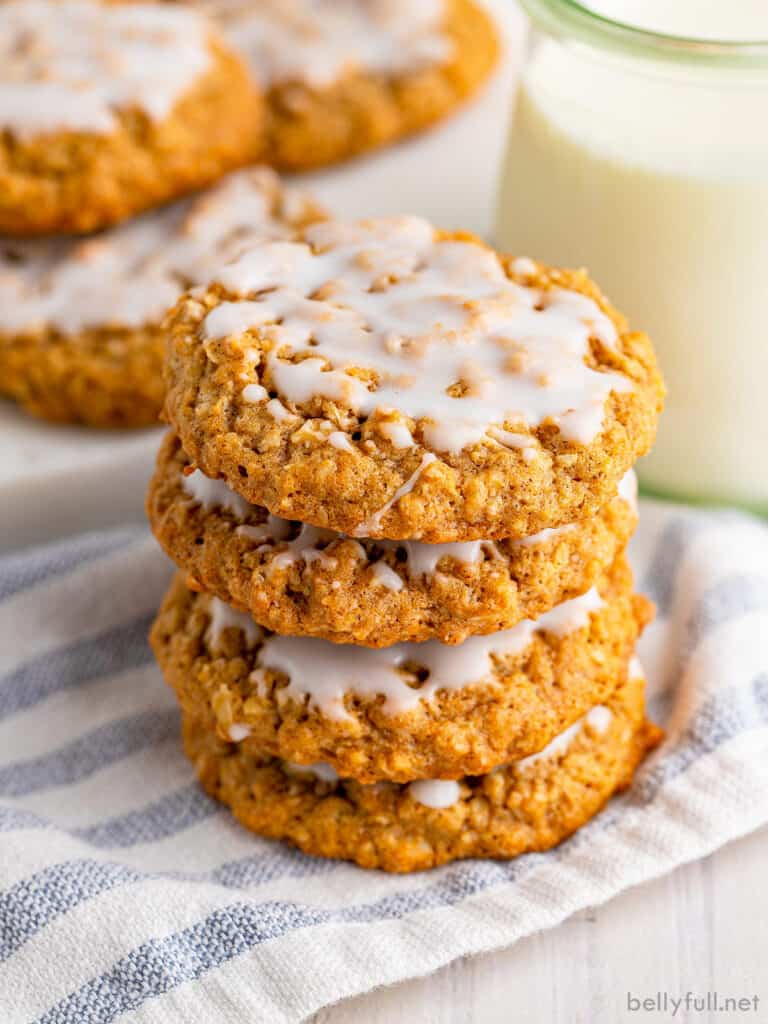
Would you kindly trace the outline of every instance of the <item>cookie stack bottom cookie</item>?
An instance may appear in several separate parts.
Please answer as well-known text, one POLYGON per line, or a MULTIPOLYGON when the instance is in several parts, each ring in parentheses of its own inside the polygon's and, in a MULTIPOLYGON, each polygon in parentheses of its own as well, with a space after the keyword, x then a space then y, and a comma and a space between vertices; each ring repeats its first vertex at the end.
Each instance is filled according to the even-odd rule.
MULTIPOLYGON (((352 860, 362 867, 398 872, 415 871, 467 857, 507 858, 552 847, 590 820, 614 793, 626 787, 646 753, 658 743, 662 733, 645 718, 644 678, 630 650, 647 614, 643 601, 626 622, 617 660, 613 661, 602 643, 621 618, 622 597, 614 596, 604 603, 611 613, 590 611, 591 629, 580 627, 564 638, 542 632, 538 645, 561 646, 564 662, 577 658, 578 672, 553 681, 574 691, 591 658, 594 678, 560 716, 533 715, 530 729, 519 728, 543 651, 527 652, 502 682, 472 681, 445 699, 413 698, 400 713, 385 710, 393 689, 370 699, 377 686, 384 691, 388 683, 375 675, 375 658, 389 651, 354 648, 371 661, 374 683, 346 690, 345 647, 317 640, 268 636, 246 615, 231 610, 216 598, 190 592, 180 576, 173 584, 151 633, 156 655, 182 706, 184 746, 207 793, 229 806, 242 825, 265 837, 289 841, 308 854, 352 860), (294 645, 293 674, 283 646, 278 670, 260 665, 253 648, 264 651, 270 639, 294 645), (296 646, 311 644, 305 666, 315 660, 318 677, 298 679, 296 646), (322 669, 338 663, 336 695, 350 710, 329 701, 322 669), (458 768, 479 758, 499 762, 485 772, 456 777, 458 768), (531 749, 526 756, 500 760, 499 732, 510 749, 531 749), (476 701, 467 725, 456 710, 476 701), (419 777, 439 765, 443 778, 419 777), (338 769, 355 772, 370 782, 342 775, 338 769), (433 724, 433 748, 423 741, 433 724), (279 750, 298 760, 274 756, 279 750), (598 669, 607 660, 607 677, 598 669), (515 715, 516 689, 521 705, 515 715), (392 781, 405 774, 411 781, 392 781)), ((447 651, 459 656, 472 639, 447 651)))
POLYGON ((565 839, 595 815, 613 794, 627 786, 643 757, 660 742, 661 731, 645 719, 644 679, 633 671, 605 705, 599 705, 553 740, 543 751, 480 776, 466 777, 458 781, 420 780, 405 784, 384 783, 366 784, 340 778, 326 763, 304 766, 249 753, 237 744, 218 739, 212 720, 183 715, 184 746, 207 793, 229 806, 239 821, 254 832, 270 838, 287 840, 308 854, 352 860, 362 867, 397 872, 414 871, 469 857, 509 858, 528 852, 545 850, 565 839))

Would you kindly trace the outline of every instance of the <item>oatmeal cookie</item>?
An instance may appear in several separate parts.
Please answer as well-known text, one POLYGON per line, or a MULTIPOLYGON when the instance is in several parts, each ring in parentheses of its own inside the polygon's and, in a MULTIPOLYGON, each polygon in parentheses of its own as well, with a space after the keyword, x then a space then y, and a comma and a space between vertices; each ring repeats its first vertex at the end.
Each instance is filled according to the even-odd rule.
POLYGON ((595 588, 539 617, 488 637, 472 637, 457 647, 433 641, 375 649, 265 633, 251 618, 209 595, 190 592, 180 575, 172 585, 151 632, 151 642, 164 674, 187 712, 197 718, 213 713, 220 737, 241 739, 246 749, 299 763, 328 762, 343 776, 367 782, 383 779, 406 781, 422 777, 452 778, 489 771, 499 764, 534 753, 622 682, 639 632, 649 617, 649 602, 632 594, 631 571, 621 557, 595 588))
POLYGON ((212 480, 193 467, 174 434, 166 436, 148 495, 147 510, 152 528, 167 554, 187 573, 198 589, 205 589, 227 603, 249 612, 258 623, 276 633, 319 637, 336 642, 383 648, 399 642, 435 639, 454 645, 473 635, 507 629, 587 591, 624 548, 636 523, 635 480, 631 470, 617 497, 589 520, 549 530, 521 541, 476 541, 445 545, 348 538, 344 535, 271 516, 263 507, 250 505, 220 480, 212 480))
POLYGON ((8 0, 0 5, 0 233, 19 236, 94 231, 217 180, 225 172, 256 159, 263 144, 263 100, 241 59, 221 41, 203 14, 182 6, 151 3, 114 4, 95 0, 8 0))
POLYGON ((322 215, 320 209, 302 190, 283 188, 272 170, 260 168, 236 171, 202 194, 187 198, 89 238, 0 239, 0 393, 21 403, 30 413, 50 420, 83 423, 101 427, 134 427, 155 423, 162 405, 164 338, 160 325, 164 314, 184 290, 199 281, 211 259, 228 259, 259 238, 280 238, 322 215))
POLYGON ((490 17, 471 0, 271 0, 208 0, 204 5, 233 47, 239 49, 266 98, 266 160, 282 170, 298 171, 338 162, 422 130, 454 110, 485 81, 498 59, 499 41, 490 17))
POLYGON ((294 241, 258 246, 228 265, 212 269, 212 284, 182 298, 169 316, 166 413, 188 454, 208 477, 220 477, 250 503, 266 506, 272 514, 359 537, 420 540, 433 543, 522 537, 591 516, 615 496, 621 478, 652 443, 664 392, 651 344, 644 334, 631 332, 583 272, 552 270, 529 260, 500 256, 471 235, 440 233, 420 218, 400 217, 350 223, 330 221, 307 227, 294 241))
POLYGON ((594 816, 615 792, 628 786, 643 756, 660 742, 661 731, 645 719, 643 677, 634 675, 600 706, 596 706, 539 755, 486 774, 453 782, 422 781, 404 785, 385 783, 366 785, 338 778, 325 764, 304 768, 261 755, 242 744, 226 743, 217 737, 209 718, 184 715, 184 746, 207 793, 229 806, 238 820, 247 828, 265 837, 287 840, 308 854, 352 860, 362 867, 397 872, 416 871, 466 857, 507 858, 555 846, 594 816))

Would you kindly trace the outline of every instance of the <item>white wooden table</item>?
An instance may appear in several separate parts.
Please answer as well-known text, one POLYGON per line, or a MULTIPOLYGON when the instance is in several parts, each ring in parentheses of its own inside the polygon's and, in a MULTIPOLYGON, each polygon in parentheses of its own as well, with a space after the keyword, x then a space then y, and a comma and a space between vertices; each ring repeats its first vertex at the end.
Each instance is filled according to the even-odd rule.
POLYGON ((726 1024, 737 1019, 756 1024, 768 1023, 768 832, 767 828, 656 881, 627 892, 599 908, 579 913, 555 929, 532 936, 507 950, 455 962, 435 974, 341 1003, 316 1015, 312 1024, 559 1024, 615 1024, 674 1021, 678 1024, 726 1024), (630 1012, 627 993, 646 998, 665 991, 676 998, 689 990, 698 996, 715 991, 721 996, 762 997, 756 1012, 734 1013, 630 1012))

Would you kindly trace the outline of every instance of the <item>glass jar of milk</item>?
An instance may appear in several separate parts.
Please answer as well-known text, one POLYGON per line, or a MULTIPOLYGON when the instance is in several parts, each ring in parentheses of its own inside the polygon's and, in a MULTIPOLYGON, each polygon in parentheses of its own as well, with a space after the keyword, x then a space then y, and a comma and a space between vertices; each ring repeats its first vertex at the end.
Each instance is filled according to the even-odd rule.
POLYGON ((503 249, 561 265, 585 267, 635 328, 646 330, 655 342, 669 391, 656 448, 639 466, 642 482, 651 490, 685 498, 734 502, 768 512, 768 0, 599 0, 586 7, 569 0, 521 0, 538 30, 521 80, 500 192, 497 241, 503 249))

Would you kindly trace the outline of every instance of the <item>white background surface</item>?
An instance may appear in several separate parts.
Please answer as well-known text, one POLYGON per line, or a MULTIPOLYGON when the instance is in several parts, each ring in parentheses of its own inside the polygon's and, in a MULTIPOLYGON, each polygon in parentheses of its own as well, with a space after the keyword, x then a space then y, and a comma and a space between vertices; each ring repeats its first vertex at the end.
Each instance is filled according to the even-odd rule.
MULTIPOLYGON (((577 916, 555 930, 530 938, 505 951, 455 964, 430 977, 361 997, 317 1015, 317 1024, 390 1024, 394 1021, 425 1024, 621 1024, 625 1021, 677 1021, 718 1024, 735 1018, 722 1014, 628 1013, 626 992, 647 996, 664 989, 676 996, 688 990, 739 996, 762 995, 760 1012, 739 1015, 745 1021, 768 1022, 768 886, 765 882, 768 831, 764 831, 660 880, 625 894, 604 907, 577 916)), ((9 405, 0 403, 0 548, 13 547, 86 528, 142 517, 143 492, 160 431, 121 435, 47 426, 30 420, 9 405)), ((516 57, 513 52, 481 100, 429 135, 341 169, 310 176, 305 180, 332 209, 349 216, 407 212, 424 214, 443 226, 470 229, 490 238, 500 153, 505 141, 516 57)), ((493 0, 490 6, 518 40, 520 22, 511 0, 493 0)))

